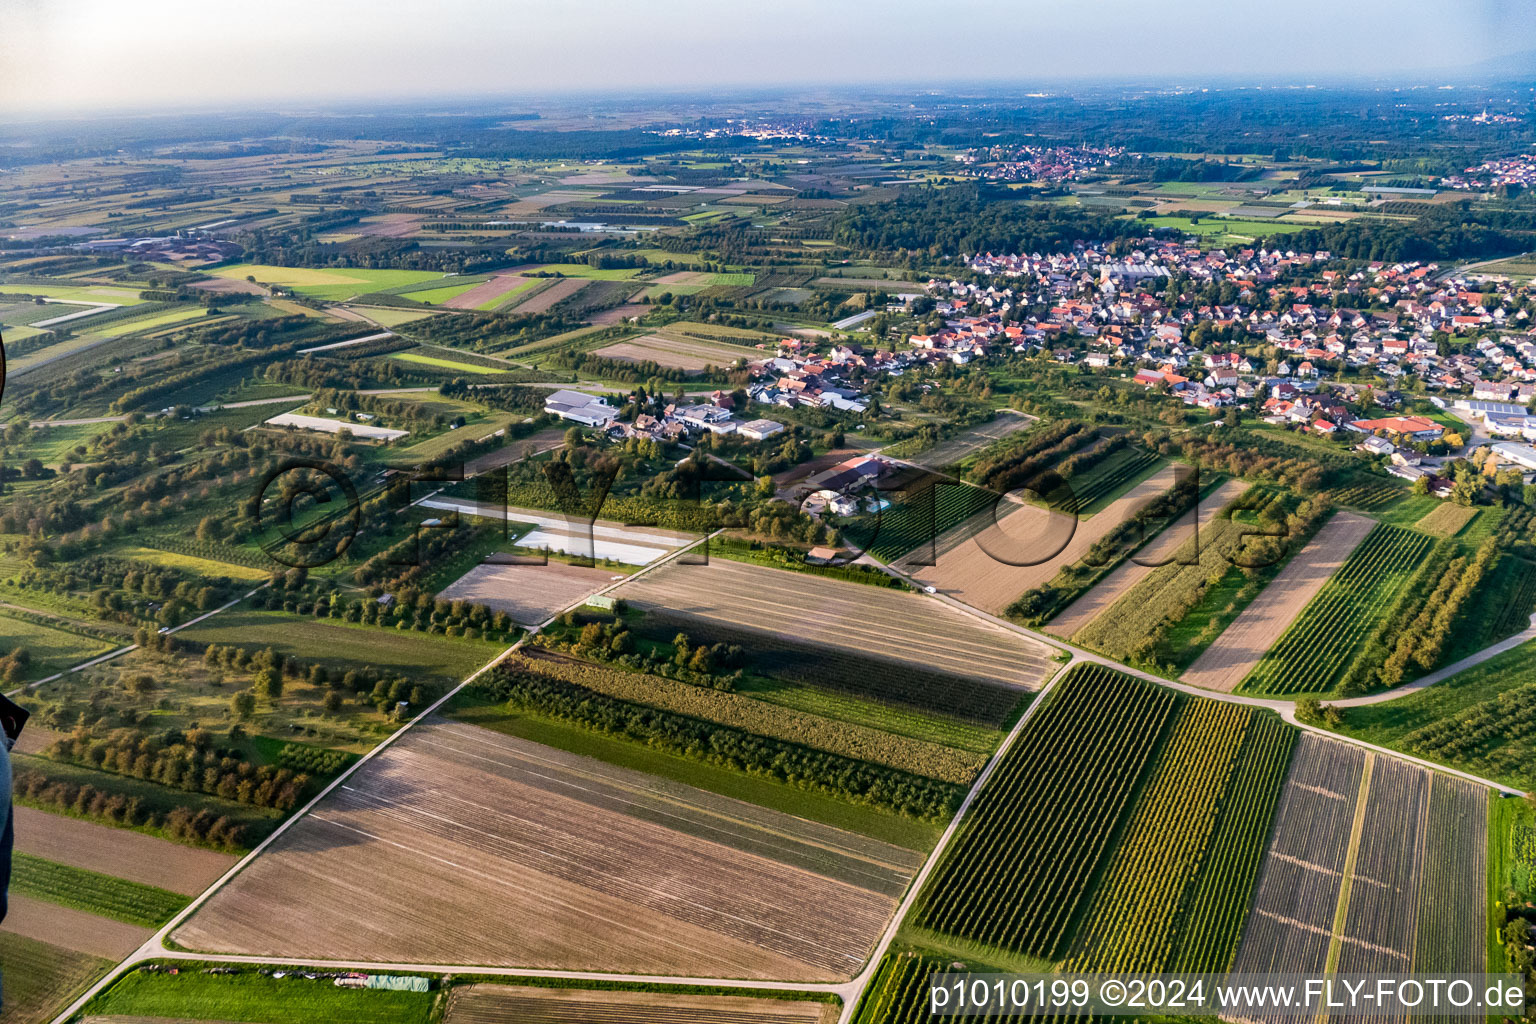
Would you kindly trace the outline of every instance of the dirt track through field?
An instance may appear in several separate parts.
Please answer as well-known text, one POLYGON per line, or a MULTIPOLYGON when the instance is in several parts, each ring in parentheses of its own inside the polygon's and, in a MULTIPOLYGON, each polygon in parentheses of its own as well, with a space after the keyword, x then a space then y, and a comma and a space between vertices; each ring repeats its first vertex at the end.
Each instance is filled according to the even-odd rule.
MULTIPOLYGON (((1062 568, 1081 559, 1097 541, 1173 485, 1173 470, 1169 467, 1138 484, 1096 515, 1075 521, 1069 516, 1024 503, 1007 512, 1007 500, 997 508, 998 521, 945 550, 947 537, 939 538, 940 555, 935 566, 920 566, 904 560, 895 564, 919 581, 971 606, 999 615, 1019 596, 1050 581, 1062 568)), ((966 523, 951 532, 950 538, 962 537, 972 524, 966 523)))
POLYGON ((114 960, 120 959, 136 949, 153 934, 152 929, 123 923, 74 909, 11 894, 8 913, 0 929, 28 938, 88 954, 114 960))
POLYGON ((1342 510, 1336 513, 1211 645, 1200 656, 1180 678, 1184 683, 1231 693, 1248 674, 1376 524, 1374 520, 1342 510))
POLYGON ((827 578, 715 558, 706 565, 672 563, 614 591, 638 608, 658 608, 671 613, 691 615, 741 628, 766 631, 787 639, 820 644, 970 678, 1034 687, 1054 665, 1045 646, 1020 635, 987 625, 940 603, 915 595, 827 578))
POLYGON ((1073 636, 1159 566, 1172 559, 1175 552, 1195 535, 1196 511, 1199 517, 1199 529, 1203 531, 1221 509, 1245 492, 1247 485, 1239 480, 1229 480, 1200 502, 1197 509, 1187 513, 1176 523, 1161 533, 1069 606, 1046 627, 1048 632, 1066 638, 1073 636))
POLYGON ((847 833, 472 726, 436 719, 419 726, 348 781, 175 931, 175 940, 191 948, 226 953, 819 981, 849 979, 863 963, 915 867, 915 854, 847 833), (863 876, 873 888, 838 879, 863 876), (806 863, 826 864, 826 872, 807 870, 806 863))
POLYGON ((580 278, 569 278, 561 280, 528 296, 510 307, 520 313, 531 313, 544 312, 560 301, 573 295, 591 283, 590 279, 580 278))
POLYGON ((180 845, 155 837, 24 807, 14 808, 17 851, 61 863, 189 895, 198 895, 237 862, 235 856, 180 845))

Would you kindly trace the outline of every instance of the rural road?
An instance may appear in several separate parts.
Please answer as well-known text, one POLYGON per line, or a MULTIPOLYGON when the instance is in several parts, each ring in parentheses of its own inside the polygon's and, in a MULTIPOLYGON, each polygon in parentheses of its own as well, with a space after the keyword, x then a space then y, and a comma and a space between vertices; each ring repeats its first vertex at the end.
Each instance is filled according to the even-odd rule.
POLYGON ((129 418, 127 413, 122 415, 87 418, 31 421, 29 425, 33 428, 42 428, 90 425, 123 422, 129 418))
POLYGON ((1351 707, 1378 704, 1431 686, 1532 640, 1536 640, 1536 613, 1531 616, 1531 625, 1525 630, 1490 646, 1472 655, 1411 682, 1389 690, 1365 696, 1332 700, 1327 703, 1340 707, 1351 707))

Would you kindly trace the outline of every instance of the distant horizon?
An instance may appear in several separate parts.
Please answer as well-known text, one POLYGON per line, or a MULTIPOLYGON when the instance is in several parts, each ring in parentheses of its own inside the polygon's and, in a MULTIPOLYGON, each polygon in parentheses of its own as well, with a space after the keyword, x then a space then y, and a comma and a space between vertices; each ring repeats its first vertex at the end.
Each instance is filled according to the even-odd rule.
POLYGON ((1459 6, 1453 19, 1426 3, 1372 1, 1347 7, 1315 0, 1296 0, 1284 13, 1200 0, 1150 10, 1129 0, 1101 0, 1088 10, 1047 3, 958 0, 938 14, 912 0, 819 5, 809 0, 784 0, 770 9, 722 10, 698 0, 661 0, 641 8, 611 0, 543 7, 454 0, 431 8, 345 0, 320 5, 274 0, 258 19, 224 5, 174 0, 123 6, 98 0, 12 0, 0 46, 0 113, 29 120, 157 113, 203 113, 398 105, 489 104, 596 95, 630 98, 757 93, 780 96, 827 90, 984 93, 994 91, 1080 88, 1399 87, 1469 84, 1505 85, 1536 80, 1536 23, 1520 0, 1479 0, 1459 6))

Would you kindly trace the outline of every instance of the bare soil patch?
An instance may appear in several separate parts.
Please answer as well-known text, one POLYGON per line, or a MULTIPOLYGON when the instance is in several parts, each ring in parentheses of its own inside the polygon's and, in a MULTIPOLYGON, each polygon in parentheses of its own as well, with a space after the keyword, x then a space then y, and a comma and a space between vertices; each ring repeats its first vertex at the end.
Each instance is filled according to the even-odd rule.
POLYGON ((519 275, 498 275, 446 301, 444 305, 449 308, 466 309, 473 309, 482 304, 487 303, 531 280, 519 275))
POLYGON ((367 217, 360 220, 354 229, 358 234, 379 237, 396 238, 408 236, 415 233, 420 227, 423 221, 423 216, 411 214, 385 214, 377 217, 367 217))
POLYGON ((599 349, 596 354, 609 358, 635 362, 653 361, 667 367, 688 370, 701 370, 709 366, 726 367, 749 354, 748 350, 734 351, 734 346, 656 335, 648 335, 599 349))
POLYGON ((508 614, 516 623, 526 626, 537 625, 611 582, 612 572, 552 561, 543 565, 477 565, 437 595, 442 599, 471 601, 508 614))
POLYGON ((883 844, 469 725, 434 720, 417 727, 332 794, 176 931, 174 940, 191 948, 226 953, 817 981, 847 979, 859 970, 895 906, 895 897, 790 864, 808 857, 832 858, 840 875, 863 869, 882 879, 881 888, 904 887, 879 860, 883 844))
POLYGON ((211 280, 192 283, 189 287, 218 294, 238 294, 267 295, 267 290, 259 284, 241 279, 221 278, 216 278, 211 280))
POLYGON ((15 810, 16 848, 19 852, 188 895, 199 894, 231 868, 238 858, 213 851, 184 846, 143 834, 19 806, 15 810))
POLYGON ((641 316, 651 308, 647 305, 632 302, 601 310, 588 317, 588 322, 595 325, 610 326, 621 322, 631 317, 641 316))
POLYGON ((8 932, 86 954, 118 961, 139 947, 154 933, 152 929, 127 924, 69 908, 12 894, 9 900, 8 914, 0 928, 8 932))
POLYGON ((1241 480, 1229 480, 1200 502, 1197 509, 1186 513, 1178 522, 1166 529, 1067 608, 1046 627, 1050 633, 1069 639, 1159 566, 1172 559, 1176 551, 1195 535, 1196 510, 1199 515, 1199 526, 1202 531, 1224 506, 1237 498, 1248 488, 1241 480))
POLYGON ((591 279, 581 278, 567 278, 556 282, 515 304, 512 308, 521 313, 544 312, 558 302, 573 295, 591 283, 591 279))
POLYGON ((1051 580, 1063 567, 1081 559, 1094 544, 1173 484, 1171 467, 1144 480, 1099 513, 1081 520, 1031 504, 1015 504, 1011 512, 1006 500, 997 507, 998 519, 977 532, 971 523, 962 524, 940 541, 936 566, 921 566, 904 560, 895 564, 921 582, 976 608, 998 615, 1021 594, 1051 580))
POLYGON ((1225 692, 1235 689, 1376 524, 1374 520, 1342 510, 1335 515, 1182 675, 1182 682, 1225 692))
POLYGON ((445 1017, 445 1024, 662 1024, 829 1024, 836 1019, 836 1010, 828 1004, 775 999, 669 993, 541 988, 480 984, 453 990, 445 1017))
POLYGON ((941 603, 913 594, 715 558, 706 565, 672 563, 618 588, 614 593, 636 606, 699 617, 737 627, 769 632, 784 638, 845 649, 854 654, 878 657, 964 677, 1034 687, 1053 666, 1045 646, 1005 629, 988 625, 941 603))

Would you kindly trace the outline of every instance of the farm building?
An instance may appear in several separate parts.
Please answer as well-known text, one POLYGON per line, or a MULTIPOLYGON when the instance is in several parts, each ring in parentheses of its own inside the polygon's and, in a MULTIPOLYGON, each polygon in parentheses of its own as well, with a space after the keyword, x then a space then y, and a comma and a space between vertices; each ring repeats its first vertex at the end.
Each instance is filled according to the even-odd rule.
POLYGON ((563 389, 554 392, 545 399, 545 411, 566 420, 594 427, 607 427, 617 416, 617 411, 601 399, 579 392, 563 389))
POLYGON ((740 434, 754 440, 762 440, 781 432, 785 429, 783 425, 775 421, 763 419, 757 419, 744 424, 737 429, 740 434))

